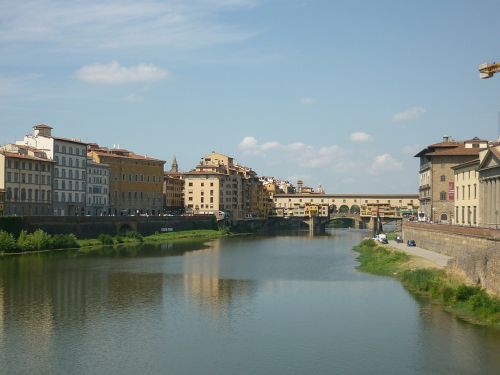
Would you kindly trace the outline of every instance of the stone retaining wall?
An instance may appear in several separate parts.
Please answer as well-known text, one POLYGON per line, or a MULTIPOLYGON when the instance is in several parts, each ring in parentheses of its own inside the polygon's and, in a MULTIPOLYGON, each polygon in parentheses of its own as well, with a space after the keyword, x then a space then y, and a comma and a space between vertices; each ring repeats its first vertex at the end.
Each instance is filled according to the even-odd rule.
POLYGON ((0 220, 0 228, 12 232, 17 235, 19 231, 23 229, 31 232, 37 229, 41 229, 50 234, 69 233, 73 233, 79 238, 94 238, 103 233, 113 235, 123 232, 134 230, 144 235, 149 235, 161 231, 161 228, 171 228, 175 231, 181 230, 200 229, 218 229, 215 215, 197 216, 152 216, 148 217, 136 216, 79 217, 41 216, 22 217, 16 218, 16 227, 14 231, 11 224, 7 227, 7 221, 4 228, 2 220, 0 220))
POLYGON ((448 266, 451 269, 460 273, 473 283, 480 285, 491 292, 500 295, 500 230, 485 228, 464 227, 458 226, 409 222, 404 222, 403 227, 403 240, 414 239, 419 247, 453 257, 448 266))

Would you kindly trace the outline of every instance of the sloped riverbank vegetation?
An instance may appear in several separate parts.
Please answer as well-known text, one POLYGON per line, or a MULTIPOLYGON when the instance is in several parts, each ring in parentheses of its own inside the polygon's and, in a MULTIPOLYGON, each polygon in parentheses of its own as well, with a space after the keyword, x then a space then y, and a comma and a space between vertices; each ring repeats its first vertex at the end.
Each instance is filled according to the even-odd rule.
POLYGON ((379 245, 373 240, 364 240, 353 249, 358 252, 359 270, 375 274, 395 277, 401 281, 406 288, 415 294, 429 298, 433 301, 441 303, 446 309, 451 311, 471 322, 491 325, 500 328, 500 298, 492 296, 479 287, 465 284, 444 270, 433 268, 417 268, 411 262, 413 257, 403 252, 390 250, 386 247, 379 245))
POLYGON ((67 249, 79 249, 79 252, 86 253, 91 253, 93 249, 108 246, 110 247, 129 244, 171 242, 195 240, 209 240, 229 235, 228 231, 214 230, 191 230, 175 232, 162 233, 158 233, 148 236, 142 236, 140 233, 133 231, 128 232, 122 235, 112 236, 103 233, 94 239, 78 239, 72 234, 61 234, 51 235, 39 229, 32 233, 22 231, 17 238, 12 234, 4 231, 0 231, 0 254, 6 254, 67 249))

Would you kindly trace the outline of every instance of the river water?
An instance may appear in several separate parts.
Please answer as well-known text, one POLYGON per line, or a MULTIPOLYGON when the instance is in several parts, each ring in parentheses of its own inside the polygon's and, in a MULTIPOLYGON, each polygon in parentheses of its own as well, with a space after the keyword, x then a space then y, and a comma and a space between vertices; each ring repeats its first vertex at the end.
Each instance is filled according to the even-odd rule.
POLYGON ((261 238, 227 238, 214 241, 210 247, 202 248, 199 243, 163 244, 159 247, 129 248, 118 254, 103 253, 96 256, 77 256, 74 252, 17 257, 0 260, 0 374, 336 374, 500 374, 500 331, 463 322, 434 305, 416 299, 395 280, 356 271, 355 253, 350 250, 365 234, 357 231, 337 230, 327 236, 287 235, 261 238))

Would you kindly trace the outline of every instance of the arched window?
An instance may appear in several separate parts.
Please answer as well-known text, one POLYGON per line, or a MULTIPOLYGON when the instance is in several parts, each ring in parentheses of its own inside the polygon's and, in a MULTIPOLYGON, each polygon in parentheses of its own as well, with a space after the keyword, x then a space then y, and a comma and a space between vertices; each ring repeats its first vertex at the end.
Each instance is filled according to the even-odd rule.
POLYGON ((446 180, 446 176, 445 175, 441 175, 440 178, 440 180, 441 182, 445 182, 446 180))
POLYGON ((440 200, 442 201, 446 201, 447 199, 447 195, 446 191, 441 191, 440 194, 440 200))
POLYGON ((441 222, 447 222, 448 218, 446 213, 442 213, 440 218, 441 222))

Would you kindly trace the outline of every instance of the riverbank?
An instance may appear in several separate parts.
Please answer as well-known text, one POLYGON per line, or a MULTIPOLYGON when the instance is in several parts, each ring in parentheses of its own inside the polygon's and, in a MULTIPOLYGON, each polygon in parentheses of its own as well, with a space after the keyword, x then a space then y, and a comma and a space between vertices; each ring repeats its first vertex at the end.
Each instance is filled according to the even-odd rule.
POLYGON ((92 239, 78 240, 80 247, 77 253, 89 254, 95 251, 100 251, 103 247, 114 248, 118 248, 127 245, 142 244, 140 243, 150 244, 170 242, 197 241, 202 242, 232 235, 229 232, 220 230, 209 230, 201 229, 199 230, 189 230, 176 232, 158 233, 148 236, 143 237, 138 232, 131 232, 123 236, 117 236, 113 237, 109 236, 100 236, 96 239, 92 239))
POLYGON ((467 285, 460 279, 446 271, 438 268, 429 261, 398 251, 391 250, 384 246, 378 245, 374 240, 365 240, 353 248, 358 252, 359 270, 375 274, 394 277, 401 281, 406 288, 415 294, 426 297, 432 301, 443 305, 445 309, 470 322, 494 326, 500 329, 500 299, 489 295, 484 290, 477 286, 467 285))
POLYGON ((214 239, 233 235, 227 231, 219 230, 200 229, 198 230, 188 230, 175 232, 157 233, 147 236, 143 236, 136 232, 129 232, 123 235, 112 236, 108 235, 101 235, 97 238, 91 239, 77 239, 73 236, 74 241, 73 246, 63 247, 65 248, 51 247, 46 249, 42 248, 38 250, 6 252, 2 253, 0 248, 0 254, 4 256, 11 255, 18 255, 29 254, 53 251, 72 250, 78 250, 78 252, 87 254, 104 247, 110 248, 145 243, 179 242, 186 241, 209 241, 214 239))

